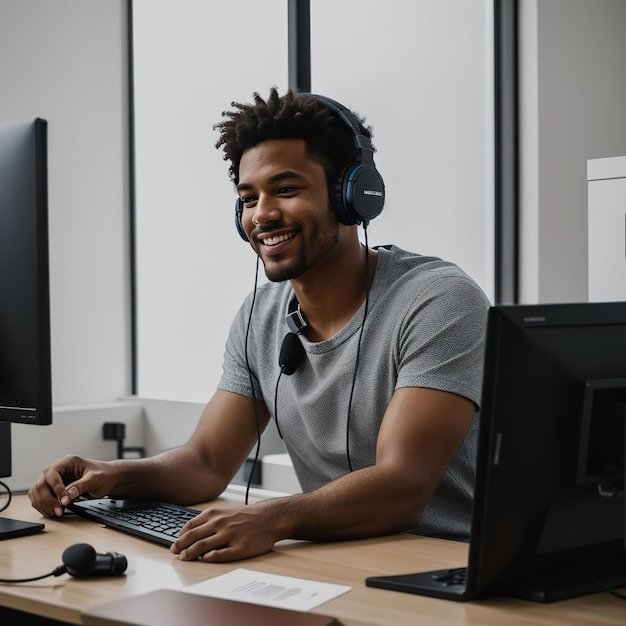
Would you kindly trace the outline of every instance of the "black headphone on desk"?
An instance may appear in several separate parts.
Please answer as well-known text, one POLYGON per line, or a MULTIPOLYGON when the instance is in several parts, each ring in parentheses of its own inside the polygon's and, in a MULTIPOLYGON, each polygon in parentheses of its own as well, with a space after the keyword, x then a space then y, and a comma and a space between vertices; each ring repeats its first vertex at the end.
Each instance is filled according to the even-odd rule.
MULTIPOLYGON (((384 182, 374 163, 374 151, 370 138, 363 134, 359 122, 348 108, 333 100, 324 96, 314 95, 319 103, 331 112, 349 128, 353 135, 357 155, 356 160, 345 166, 336 177, 332 187, 332 202, 340 223, 347 225, 353 225, 371 221, 382 212, 385 198, 385 187, 384 182)), ((242 223, 243 203, 239 196, 235 202, 235 225, 238 233, 245 242, 249 242, 242 223)))
POLYGON ((109 552, 99 555, 91 545, 82 543, 72 545, 65 549, 62 555, 62 564, 49 573, 29 578, 15 579, 0 579, 0 583, 24 583, 38 580, 52 576, 57 577, 66 573, 71 576, 81 578, 107 576, 118 576, 124 574, 127 568, 127 560, 125 556, 116 552, 109 552))

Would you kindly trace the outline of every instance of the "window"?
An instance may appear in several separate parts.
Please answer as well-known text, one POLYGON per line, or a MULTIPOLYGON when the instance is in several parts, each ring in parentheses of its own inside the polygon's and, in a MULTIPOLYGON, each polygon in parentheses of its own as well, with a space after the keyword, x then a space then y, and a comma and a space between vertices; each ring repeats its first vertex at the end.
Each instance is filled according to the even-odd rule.
MULTIPOLYGON (((284 92, 288 79, 287 0, 240 0, 220 4, 196 0, 135 0, 133 17, 135 118, 137 394, 144 397, 203 402, 211 395, 220 376, 223 347, 232 318, 254 283, 255 255, 238 237, 233 224, 235 194, 227 175, 227 165, 213 146, 218 135, 211 128, 232 100, 249 102, 255 90, 265 96, 273 85, 284 92)), ((332 97, 365 116, 374 127, 377 165, 387 184, 386 208, 368 229, 370 245, 393 243, 424 254, 433 254, 458 263, 492 298, 493 286, 493 143, 492 8, 485 0, 341 0, 311 1, 311 55, 312 91, 332 97)))

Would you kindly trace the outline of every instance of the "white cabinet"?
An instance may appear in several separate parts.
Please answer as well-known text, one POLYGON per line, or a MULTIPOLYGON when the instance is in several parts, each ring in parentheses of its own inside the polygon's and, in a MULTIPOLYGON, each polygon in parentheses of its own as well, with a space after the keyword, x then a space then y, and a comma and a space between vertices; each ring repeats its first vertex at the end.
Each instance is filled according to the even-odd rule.
POLYGON ((589 160, 587 164, 588 196, 588 287, 589 301, 626 301, 626 156, 618 157, 589 160))

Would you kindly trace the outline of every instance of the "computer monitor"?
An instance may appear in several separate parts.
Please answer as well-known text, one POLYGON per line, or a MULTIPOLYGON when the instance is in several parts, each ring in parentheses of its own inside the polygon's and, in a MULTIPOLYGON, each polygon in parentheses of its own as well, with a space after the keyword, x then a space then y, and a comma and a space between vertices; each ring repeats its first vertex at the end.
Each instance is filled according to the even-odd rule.
MULTIPOLYGON (((51 363, 49 297, 47 159, 47 124, 44 119, 0 124, 0 477, 11 476, 11 423, 46 425, 52 422, 51 363)), ((3 530, 3 517, 0 521, 0 538, 3 530)))
POLYGON ((467 568, 367 578, 367 585, 455 600, 472 600, 501 594, 545 603, 626 585, 626 561, 623 494, 626 405, 626 302, 497 306, 489 309, 473 515, 467 568))

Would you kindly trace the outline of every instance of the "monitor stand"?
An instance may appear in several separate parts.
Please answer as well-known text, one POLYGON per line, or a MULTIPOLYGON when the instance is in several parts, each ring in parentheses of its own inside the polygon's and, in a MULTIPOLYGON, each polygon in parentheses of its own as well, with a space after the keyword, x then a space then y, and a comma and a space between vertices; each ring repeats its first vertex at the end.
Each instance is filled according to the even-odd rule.
POLYGON ((27 535, 36 534, 45 528, 45 524, 41 523, 31 522, 0 517, 0 540, 8 539, 27 535))
POLYGON ((3 477, 7 477, 11 476, 12 465, 11 444, 11 424, 7 422, 0 422, 0 481, 3 477))
POLYGON ((596 593, 607 592, 621 589, 626 587, 626 561, 623 557, 608 557, 604 563, 589 564, 571 568, 566 571, 546 573, 529 577, 522 581, 518 581, 501 594, 510 597, 544 603, 550 603, 596 593))
MULTIPOLYGON (((42 523, 17 520, 9 518, 3 516, 4 510, 0 515, 0 540, 12 538, 27 535, 34 534, 44 529, 45 525, 42 523)), ((11 476, 11 424, 0 422, 0 478, 11 476)), ((0 490, 4 490, 5 486, 2 483, 0 490)))

